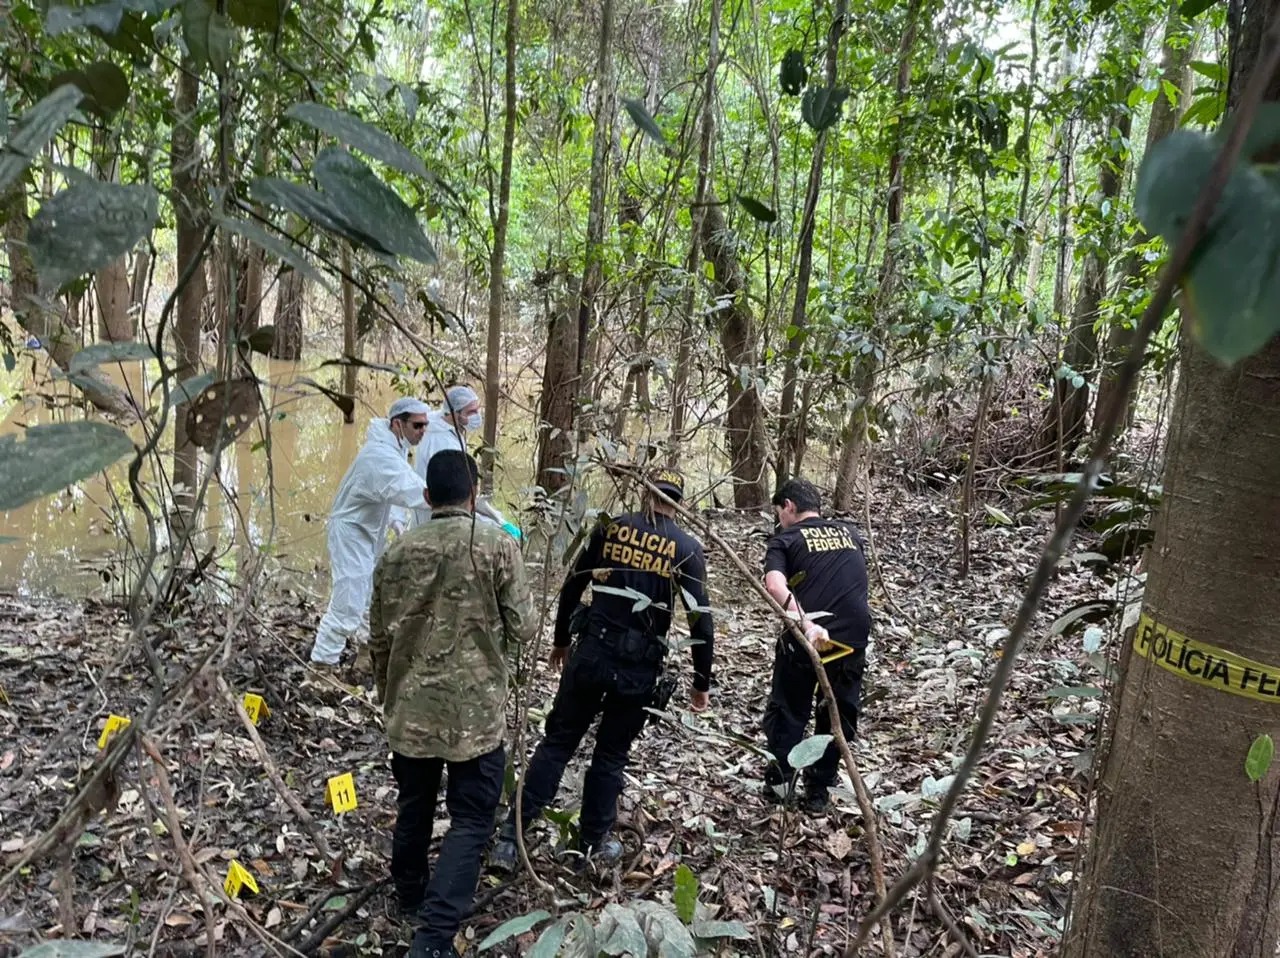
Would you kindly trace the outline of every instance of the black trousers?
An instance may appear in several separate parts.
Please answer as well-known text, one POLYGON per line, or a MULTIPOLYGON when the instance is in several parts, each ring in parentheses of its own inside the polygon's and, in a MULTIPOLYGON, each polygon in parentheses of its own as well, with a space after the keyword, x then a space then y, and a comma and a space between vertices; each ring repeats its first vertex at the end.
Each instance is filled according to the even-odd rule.
MULTIPOLYGON (((831 734, 831 724, 827 705, 817 684, 817 676, 807 655, 787 632, 779 638, 774 661, 771 692, 763 720, 768 748, 776 760, 765 777, 768 784, 781 785, 792 782, 794 771, 786 760, 790 751, 805 738, 806 727, 816 702, 815 734, 831 734)), ((828 663, 825 667, 837 704, 845 737, 850 743, 855 738, 862 682, 866 659, 865 648, 828 663)), ((836 779, 840 758, 838 749, 833 740, 818 761, 804 770, 803 776, 806 788, 813 790, 832 786, 836 779)))
POLYGON ((420 930, 428 939, 429 947, 447 948, 471 906, 480 873, 483 852, 491 834, 505 775, 505 750, 502 746, 469 761, 450 762, 437 758, 414 758, 392 752, 392 770, 398 786, 398 813, 393 837, 391 873, 401 904, 409 909, 417 906, 420 930), (450 826, 442 840, 433 874, 428 866, 428 853, 442 775, 447 763, 448 775, 445 800, 450 819, 450 826))
POLYGON ((592 759, 585 778, 580 816, 580 835, 584 848, 599 842, 613 827, 631 745, 643 729, 648 715, 644 708, 649 705, 660 670, 660 659, 650 662, 622 662, 600 639, 584 636, 566 666, 550 713, 547 718, 544 738, 537 747, 526 774, 521 808, 523 823, 527 826, 555 797, 565 769, 597 715, 601 716, 592 759))

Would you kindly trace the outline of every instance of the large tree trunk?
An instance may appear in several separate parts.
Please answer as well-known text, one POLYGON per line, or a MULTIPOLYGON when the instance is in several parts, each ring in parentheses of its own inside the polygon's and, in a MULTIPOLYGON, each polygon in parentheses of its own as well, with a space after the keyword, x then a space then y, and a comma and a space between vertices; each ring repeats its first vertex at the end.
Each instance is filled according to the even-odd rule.
POLYGON ((710 203, 706 208, 702 224, 702 242, 706 257, 713 267, 715 298, 722 305, 717 313, 726 366, 728 404, 726 433, 733 483, 735 508, 752 509, 765 507, 769 500, 766 471, 768 452, 767 430, 762 400, 757 387, 760 377, 757 362, 757 332, 749 302, 746 276, 738 260, 736 247, 728 233, 720 204, 710 203))
POLYGON ((486 366, 484 394, 487 413, 483 433, 484 451, 482 458, 486 489, 493 490, 501 378, 501 354, 505 283, 505 270, 514 142, 517 117, 516 78, 516 44, 519 25, 519 0, 507 0, 507 15, 505 33, 504 100, 504 119, 501 164, 497 196, 491 197, 490 212, 494 230, 493 246, 491 251, 486 366))
MULTIPOLYGON (((343 241, 341 251, 341 267, 342 271, 341 292, 343 323, 343 347, 344 357, 348 360, 359 358, 358 316, 355 304, 355 286, 352 270, 351 244, 343 241)), ((343 368, 342 393, 355 399, 357 378, 357 367, 349 362, 343 368)), ((344 412, 344 422, 350 424, 355 422, 355 406, 353 402, 344 412)), ((301 348, 300 341, 297 350, 300 356, 301 348)), ((299 322, 299 340, 301 330, 299 322)))
POLYGON ((549 305, 547 345, 540 404, 540 425, 537 462, 537 483, 550 495, 567 486, 569 480, 567 469, 573 454, 573 414, 578 382, 576 373, 579 332, 573 316, 562 307, 549 305))
MULTIPOLYGON (((107 342, 129 341, 135 339, 136 327, 130 312, 131 288, 128 272, 127 255, 123 255, 95 273, 93 282, 98 323, 98 338, 107 342)), ((117 139, 109 131, 99 130, 93 134, 92 155, 97 174, 104 182, 115 183, 119 181, 119 154, 117 139)))
MULTIPOLYGON (((56 313, 44 307, 45 300, 37 295, 38 283, 36 272, 29 254, 27 240, 29 221, 25 191, 26 177, 19 177, 7 190, 0 201, 0 211, 9 266, 10 303, 15 319, 26 333, 38 339, 54 364, 64 372, 69 372, 71 359, 80 349, 80 338, 56 313)), ((136 418, 137 410, 124 391, 107 382, 94 371, 76 376, 74 381, 89 402, 104 413, 121 417, 136 418)))
MULTIPOLYGON (((1068 958, 1159 955, 1163 958, 1273 958, 1280 943, 1280 775, 1274 767, 1256 783, 1245 776, 1245 757, 1258 733, 1276 734, 1280 641, 1275 624, 1280 618, 1280 553, 1273 544, 1280 529, 1280 435, 1280 341, 1274 339, 1257 355, 1227 370, 1188 341, 1170 431, 1164 498, 1149 559, 1143 621, 1124 653, 1114 707, 1114 725, 1098 782, 1097 823, 1063 953, 1068 958), (1265 664, 1267 673, 1234 668, 1228 678, 1232 691, 1191 682, 1185 672, 1160 666, 1139 651, 1180 660, 1146 625, 1151 620, 1196 642, 1265 664), (1266 702, 1238 694, 1241 687, 1268 695, 1266 702)), ((1239 34, 1233 31, 1232 91, 1237 97, 1259 56, 1263 30, 1280 11, 1280 2, 1244 6, 1239 34)), ((1190 656, 1183 665, 1209 678, 1221 674, 1207 658, 1190 656)), ((1276 99, 1280 86, 1273 77, 1268 98, 1276 99)))
POLYGON ((272 358, 295 362, 301 359, 303 342, 303 312, 305 279, 299 271, 288 266, 279 274, 274 324, 275 334, 271 352, 272 358))
MULTIPOLYGON (((178 279, 189 273, 189 277, 178 293, 176 322, 174 329, 175 351, 175 385, 196 376, 199 367, 201 335, 201 313, 206 291, 205 269, 198 261, 203 255, 203 237, 206 216, 198 173, 199 157, 194 119, 200 90, 197 69, 191 59, 184 59, 179 68, 174 104, 174 115, 171 138, 171 167, 172 201, 175 212, 177 255, 175 268, 178 279)), ((187 439, 185 409, 175 416, 174 463, 175 502, 180 508, 191 506, 197 482, 198 459, 197 447, 187 439)))
MULTIPOLYGON (((785 350, 786 361, 779 415, 779 437, 775 475, 779 484, 788 478, 794 464, 799 460, 805 439, 805 427, 797 413, 796 393, 800 359, 806 340, 808 296, 812 270, 812 253, 818 200, 821 189, 825 148, 831 126, 818 132, 814 145, 799 232, 795 291, 788 338, 785 350)), ((825 83, 829 87, 836 86, 839 42, 846 28, 847 0, 835 0, 826 48, 825 83)))
MULTIPOLYGON (((1193 38, 1188 37, 1188 25, 1176 5, 1170 5, 1165 25, 1160 82, 1151 112, 1146 141, 1146 151, 1175 129, 1189 93, 1191 74, 1190 66, 1196 45, 1193 38), (1171 102, 1166 94, 1166 83, 1178 92, 1177 103, 1171 102)), ((1132 316, 1112 318, 1101 363, 1093 423, 1095 432, 1109 405, 1116 400, 1118 389, 1118 372, 1133 336, 1132 316)), ((1139 227, 1122 269, 1122 289, 1134 290, 1141 284, 1146 259, 1136 250, 1151 238, 1139 227)), ((1132 397, 1125 425, 1132 420, 1132 397)))

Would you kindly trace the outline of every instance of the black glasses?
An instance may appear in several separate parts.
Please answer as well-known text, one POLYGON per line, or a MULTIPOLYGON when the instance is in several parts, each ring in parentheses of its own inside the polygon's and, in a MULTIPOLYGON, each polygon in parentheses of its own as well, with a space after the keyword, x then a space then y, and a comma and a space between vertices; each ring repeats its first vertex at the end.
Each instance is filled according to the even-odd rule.
POLYGON ((419 431, 423 430, 427 425, 427 421, 417 422, 409 421, 407 424, 409 427, 419 431))

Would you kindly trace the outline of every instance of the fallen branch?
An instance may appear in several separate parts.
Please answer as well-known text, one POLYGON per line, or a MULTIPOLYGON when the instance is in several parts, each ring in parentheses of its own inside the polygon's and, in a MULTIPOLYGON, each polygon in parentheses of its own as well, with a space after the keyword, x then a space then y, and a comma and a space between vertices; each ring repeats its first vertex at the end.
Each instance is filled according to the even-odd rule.
POLYGON ((337 911, 324 922, 299 946, 298 951, 305 955, 310 955, 321 946, 327 937, 350 917, 374 894, 391 881, 389 875, 367 885, 351 898, 343 908, 337 911))
POLYGON ((1260 48, 1266 51, 1266 60, 1251 76, 1230 131, 1179 240, 1170 255, 1117 378, 1117 388, 1111 406, 1106 409, 1090 458, 1069 501, 1043 550, 990 683, 988 694, 963 760, 933 822, 926 848, 871 914, 861 923, 857 937, 844 953, 845 958, 854 958, 878 921, 898 905, 917 884, 931 875, 936 866, 947 827, 961 794, 975 770, 999 710, 1001 699, 1044 592, 1079 523, 1126 411, 1128 398, 1143 364, 1147 342, 1160 325, 1176 289, 1205 231, 1243 146, 1258 107, 1280 61, 1280 18, 1270 26, 1260 48))

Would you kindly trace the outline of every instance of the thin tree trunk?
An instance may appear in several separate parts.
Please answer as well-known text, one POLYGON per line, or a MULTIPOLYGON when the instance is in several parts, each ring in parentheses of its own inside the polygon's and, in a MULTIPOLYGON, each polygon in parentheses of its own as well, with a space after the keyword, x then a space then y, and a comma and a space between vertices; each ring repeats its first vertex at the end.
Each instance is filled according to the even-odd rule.
MULTIPOLYGON (((1280 414, 1280 341, 1274 338, 1257 355, 1226 369, 1186 337, 1168 443, 1165 494, 1150 552, 1142 620, 1124 649, 1113 709, 1115 717, 1097 788, 1097 820, 1064 944, 1065 958, 1158 954, 1166 958, 1275 958, 1280 938, 1280 775, 1273 766, 1255 782, 1245 774, 1245 758, 1259 733, 1275 733, 1280 680, 1280 588, 1280 552, 1273 547, 1280 525, 1280 432, 1274 426, 1280 414), (1164 628, 1199 644, 1192 654, 1170 642, 1164 628), (1222 653, 1238 655, 1262 665, 1227 668, 1222 653)), ((1262 51, 1262 35, 1280 13, 1280 2, 1245 5, 1229 37, 1232 95, 1239 96, 1262 51)), ((1271 77, 1266 98, 1280 99, 1280 77, 1271 77)))
POLYGON ((693 338, 697 327, 694 316, 699 288, 703 225, 707 213, 708 183, 711 169, 716 77, 719 63, 721 0, 711 0, 702 106, 699 124, 699 153, 694 200, 691 210, 691 232, 686 262, 687 288, 681 319, 682 323, 673 382, 671 426, 668 454, 670 465, 679 465, 684 437, 685 417, 689 400, 689 385, 693 338))
MULTIPOLYGON (((344 358, 349 360, 358 358, 359 341, 358 332, 358 316, 355 304, 355 286, 352 274, 351 244, 344 241, 341 245, 341 267, 342 271, 341 292, 343 319, 343 346, 344 358)), ((357 367, 349 362, 343 368, 343 379, 342 392, 354 399, 357 385, 357 367)), ((355 407, 353 403, 344 412, 344 422, 349 424, 355 422, 355 407)))
POLYGON ((298 361, 302 358, 303 338, 303 315, 305 279, 296 269, 286 268, 281 273, 278 280, 276 306, 274 322, 275 333, 271 353, 272 358, 287 361, 298 361))
MULTIPOLYGON (((93 282, 98 323, 98 338, 108 342, 129 341, 135 339, 136 327, 130 312, 131 293, 126 254, 94 273, 93 282)), ((119 181, 119 157, 117 140, 107 131, 95 131, 93 138, 93 160, 99 176, 104 182, 115 183, 119 181)))
POLYGON ((568 469, 573 452, 573 416, 577 382, 575 365, 579 342, 579 329, 572 314, 558 304, 554 305, 548 300, 547 346, 540 403, 540 425, 536 474, 538 484, 550 495, 569 485, 568 469))
MULTIPOLYGON (((805 429, 797 414, 796 396, 800 357, 805 343, 807 324, 807 303, 812 270, 812 253, 817 205, 821 188, 825 147, 831 126, 818 132, 813 149, 798 239, 798 258, 795 293, 785 353, 786 359, 779 417, 780 432, 777 456, 777 480, 779 484, 788 477, 795 462, 799 459, 801 446, 805 440, 805 429)), ((839 42, 846 27, 847 0, 836 0, 828 33, 825 70, 825 82, 828 87, 836 86, 839 42)))
POLYGON ((494 231, 493 247, 491 253, 485 389, 486 415, 483 438, 485 448, 482 458, 486 489, 492 491, 496 451, 501 368, 501 353, 505 280, 505 268, 514 141, 517 117, 516 82, 516 44, 519 25, 519 0, 507 0, 507 15, 505 32, 504 119, 500 176, 495 210, 492 201, 490 210, 494 231))
MULTIPOLYGON (((205 272, 201 266, 188 269, 201 256, 206 215, 198 173, 199 154, 197 146, 194 115, 198 104, 199 81, 194 62, 185 58, 180 65, 174 102, 174 116, 171 138, 171 181, 177 240, 177 260, 174 273, 180 277, 189 270, 189 280, 179 291, 175 328, 175 383, 181 383, 195 376, 200 368, 201 310, 206 291, 205 272)), ((180 511, 192 504, 198 476, 197 447, 188 440, 185 414, 175 416, 174 475, 175 499, 180 511)))

